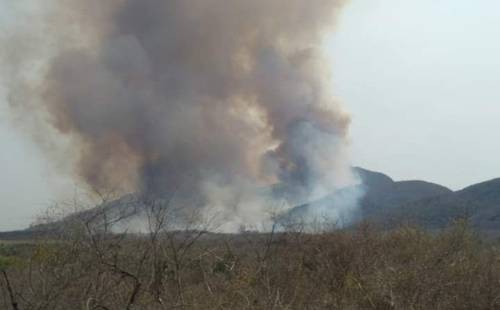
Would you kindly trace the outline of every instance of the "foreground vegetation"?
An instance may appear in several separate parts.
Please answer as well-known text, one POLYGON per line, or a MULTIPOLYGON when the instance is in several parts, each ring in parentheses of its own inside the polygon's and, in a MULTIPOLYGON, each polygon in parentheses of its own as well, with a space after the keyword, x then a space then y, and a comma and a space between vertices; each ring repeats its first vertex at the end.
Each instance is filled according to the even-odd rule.
POLYGON ((382 232, 364 224, 353 230, 309 234, 296 232, 282 233, 225 235, 207 234, 202 231, 173 232, 156 229, 145 235, 112 234, 95 231, 84 226, 66 232, 57 239, 39 240, 25 244, 0 244, 0 309, 263 309, 500 309, 500 251, 492 244, 484 244, 470 231, 465 223, 459 223, 438 235, 405 226, 390 232, 382 232))

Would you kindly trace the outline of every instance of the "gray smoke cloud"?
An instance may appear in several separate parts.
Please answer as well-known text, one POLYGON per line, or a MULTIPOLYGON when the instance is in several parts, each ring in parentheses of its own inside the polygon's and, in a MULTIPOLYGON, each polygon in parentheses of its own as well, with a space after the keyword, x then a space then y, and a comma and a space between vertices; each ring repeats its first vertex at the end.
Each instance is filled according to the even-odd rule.
MULTIPOLYGON (((85 0, 48 1, 43 12, 35 16, 46 48, 18 54, 27 39, 18 28, 9 39, 10 52, 2 57, 10 63, 17 63, 17 70, 28 59, 37 64, 39 79, 29 81, 20 74, 10 74, 9 84, 12 88, 11 104, 19 114, 44 115, 38 118, 45 129, 67 139, 71 150, 74 174, 93 189, 120 188, 126 191, 147 191, 163 197, 174 190, 182 197, 196 197, 197 204, 231 215, 239 223, 255 223, 263 219, 270 205, 279 203, 271 186, 277 184, 285 205, 289 206, 319 198, 356 182, 351 173, 347 145, 349 116, 328 90, 328 75, 321 49, 322 36, 334 29, 336 16, 345 1, 333 0, 85 0)), ((44 139, 37 126, 38 141, 44 139)))

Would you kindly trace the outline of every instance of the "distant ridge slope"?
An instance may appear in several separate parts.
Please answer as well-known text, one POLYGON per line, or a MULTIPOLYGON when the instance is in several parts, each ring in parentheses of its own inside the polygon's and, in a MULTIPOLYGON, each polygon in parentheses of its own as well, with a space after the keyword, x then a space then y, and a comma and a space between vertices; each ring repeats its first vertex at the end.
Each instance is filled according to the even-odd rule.
POLYGON ((388 176, 384 174, 367 170, 362 168, 357 167, 353 169, 360 177, 363 183, 366 192, 361 202, 362 219, 369 219, 374 218, 379 219, 389 215, 397 208, 405 204, 418 201, 423 199, 445 195, 453 193, 450 189, 440 185, 428 182, 415 180, 409 181, 402 181, 396 182, 388 176))
POLYGON ((418 224, 432 228, 440 228, 450 223, 453 219, 460 218, 467 218, 472 226, 477 229, 487 231, 500 231, 500 178, 473 185, 459 191, 406 204, 401 207, 400 212, 405 213, 407 218, 414 218, 418 224))
POLYGON ((317 209, 325 209, 330 203, 330 207, 334 207, 335 201, 341 196, 349 193, 355 190, 361 190, 365 193, 360 202, 360 208, 359 213, 355 215, 355 219, 359 220, 361 219, 378 221, 383 221, 395 215, 398 208, 405 204, 418 201, 427 198, 440 196, 452 193, 450 189, 440 185, 423 181, 406 181, 396 182, 388 176, 382 173, 372 171, 358 167, 354 167, 354 173, 358 175, 363 184, 353 188, 347 188, 329 196, 314 202, 300 206, 291 210, 287 216, 298 219, 317 209))
MULTIPOLYGON (((455 192, 443 186, 423 181, 395 181, 385 174, 356 167, 355 171, 363 182, 365 196, 361 199, 358 220, 367 220, 382 224, 389 228, 402 223, 413 223, 431 229, 439 229, 447 226, 457 219, 467 219, 476 230, 489 233, 500 234, 500 178, 476 184, 455 192)), ((333 201, 330 196, 325 199, 295 208, 289 213, 293 215, 305 214, 318 206, 322 208, 333 201)))
MULTIPOLYGON (((362 185, 341 190, 320 200, 296 207, 289 211, 280 218, 299 218, 307 214, 311 211, 334 207, 336 203, 343 200, 344 196, 348 196, 362 189, 365 193, 360 202, 358 213, 354 215, 354 220, 368 220, 383 224, 388 228, 401 222, 414 223, 430 229, 437 229, 444 228, 457 218, 467 218, 472 226, 479 231, 500 235, 500 178, 476 184, 455 192, 443 186, 423 181, 395 181, 385 174, 356 167, 354 171, 362 181, 362 185)), ((65 221, 47 225, 40 225, 16 232, 0 233, 0 239, 21 239, 31 235, 38 235, 44 232, 56 230, 65 221)), ((131 202, 131 196, 129 195, 103 206, 118 217, 134 211, 135 204, 131 202)), ((95 210, 90 210, 73 216, 91 216, 95 210)), ((65 219, 69 221, 74 217, 70 215, 65 219)))

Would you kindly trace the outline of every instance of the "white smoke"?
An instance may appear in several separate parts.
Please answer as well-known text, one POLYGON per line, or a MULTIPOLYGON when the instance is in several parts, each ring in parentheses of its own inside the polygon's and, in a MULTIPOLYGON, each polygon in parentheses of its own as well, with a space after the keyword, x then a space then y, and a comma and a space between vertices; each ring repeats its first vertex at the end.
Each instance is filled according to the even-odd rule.
MULTIPOLYGON (((323 197, 357 183, 350 170, 347 136, 350 118, 329 90, 327 72, 321 48, 323 36, 334 29, 336 16, 344 2, 339 0, 320 0, 312 2, 304 0, 108 0, 52 0, 46 4, 44 12, 33 15, 40 41, 50 42, 44 49, 25 51, 27 26, 10 28, 13 32, 3 43, 8 44, 10 52, 2 55, 2 62, 24 68, 35 60, 41 64, 37 74, 39 79, 27 79, 21 73, 6 76, 12 92, 11 103, 15 114, 38 124, 33 131, 44 146, 43 132, 52 131, 70 141, 71 152, 57 153, 54 158, 72 163, 72 174, 91 188, 101 191, 108 188, 151 193, 159 198, 175 194, 180 204, 221 214, 230 230, 241 225, 255 225, 271 220, 270 210, 282 210, 323 197)), ((358 196, 354 195, 349 203, 346 198, 331 204, 332 215, 340 209, 354 209, 358 196)))

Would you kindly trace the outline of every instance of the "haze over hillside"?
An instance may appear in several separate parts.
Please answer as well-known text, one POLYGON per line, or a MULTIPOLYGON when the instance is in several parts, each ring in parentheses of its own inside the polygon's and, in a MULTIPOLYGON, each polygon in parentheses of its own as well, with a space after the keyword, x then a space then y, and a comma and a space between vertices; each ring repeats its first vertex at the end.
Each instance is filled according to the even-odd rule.
MULTIPOLYGON (((500 178, 473 185, 458 191, 453 191, 443 186, 428 182, 416 180, 408 181, 395 181, 383 173, 370 171, 362 168, 355 168, 362 180, 365 194, 361 200, 356 220, 367 220, 384 225, 389 228, 399 224, 410 223, 433 229, 444 228, 451 224, 454 220, 465 218, 469 220, 474 229, 486 232, 500 233, 500 178)), ((292 209, 290 215, 299 219, 315 210, 324 210, 334 204, 337 193, 323 199, 292 209)))
MULTIPOLYGON (((419 180, 395 181, 385 174, 357 167, 353 170, 362 179, 363 183, 355 187, 348 187, 313 202, 292 208, 278 215, 277 220, 282 225, 310 223, 309 220, 332 220, 334 225, 341 227, 346 227, 365 220, 379 225, 388 229, 394 228, 402 224, 413 224, 430 229, 444 229, 458 219, 468 219, 473 228, 480 232, 495 235, 500 235, 500 178, 473 185, 458 191, 453 191, 441 185, 419 180), (343 195, 352 196, 353 192, 364 193, 354 214, 350 208, 342 214, 343 195), (334 213, 334 219, 327 216, 334 213)), ((143 223, 143 203, 141 199, 133 195, 127 195, 117 200, 107 202, 99 212, 108 212, 110 220, 123 218, 123 223, 117 223, 117 229, 132 232, 141 232, 143 223)), ((81 213, 70 214, 61 222, 56 222, 48 225, 34 226, 26 230, 0 234, 0 239, 12 239, 29 237, 38 234, 42 234, 51 230, 59 230, 61 223, 94 216, 94 209, 81 213)), ((171 213, 174 217, 176 212, 182 212, 182 208, 171 207, 171 213)), ((277 211, 268 205, 270 213, 277 211)), ((183 222, 179 222, 176 227, 181 227, 183 222)))

